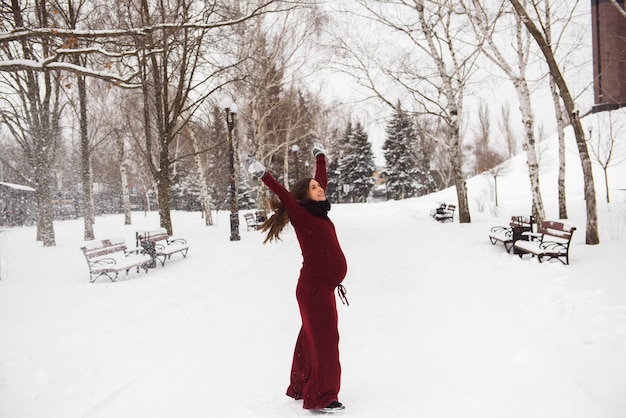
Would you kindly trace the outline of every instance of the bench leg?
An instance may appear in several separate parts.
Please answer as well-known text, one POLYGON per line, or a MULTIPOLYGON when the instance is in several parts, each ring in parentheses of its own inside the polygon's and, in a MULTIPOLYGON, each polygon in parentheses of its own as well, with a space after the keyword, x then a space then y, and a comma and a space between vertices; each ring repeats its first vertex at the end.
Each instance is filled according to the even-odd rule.
POLYGON ((524 252, 520 250, 518 250, 518 254, 521 259, 523 259, 523 255, 529 254, 531 255, 531 259, 537 256, 540 263, 541 263, 542 259, 540 258, 542 257, 541 255, 537 255, 531 252, 524 252))
POLYGON ((569 258, 567 254, 565 255, 554 255, 550 256, 548 260, 555 259, 556 259, 561 262, 565 265, 569 265, 569 258))
POLYGON ((108 277, 111 281, 112 282, 116 282, 119 272, 115 272, 115 276, 110 276, 112 275, 110 274, 114 272, 103 272, 104 273, 100 273, 98 277, 96 279, 99 277, 104 276, 108 277))

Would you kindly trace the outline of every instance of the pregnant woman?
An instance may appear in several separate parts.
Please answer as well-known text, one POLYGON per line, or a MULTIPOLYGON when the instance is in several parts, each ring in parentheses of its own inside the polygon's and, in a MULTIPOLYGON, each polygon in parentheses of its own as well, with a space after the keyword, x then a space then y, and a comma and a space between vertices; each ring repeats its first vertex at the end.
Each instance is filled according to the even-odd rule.
POLYGON ((338 241, 334 225, 327 214, 331 207, 324 193, 328 182, 324 148, 315 143, 312 150, 316 163, 315 177, 300 180, 288 190, 276 181, 261 163, 251 158, 247 160, 248 171, 253 177, 258 178, 280 199, 272 203, 274 214, 259 228, 267 234, 264 243, 280 239, 279 234, 289 221, 293 225, 302 252, 303 260, 296 290, 296 294, 302 321, 302 325, 296 344, 293 358, 290 383, 286 394, 296 400, 303 399, 304 409, 326 412, 336 412, 345 408, 338 400, 341 376, 339 348, 338 318, 334 291, 337 287, 341 299, 346 303, 345 290, 341 284, 347 272, 347 265, 345 257, 338 241))

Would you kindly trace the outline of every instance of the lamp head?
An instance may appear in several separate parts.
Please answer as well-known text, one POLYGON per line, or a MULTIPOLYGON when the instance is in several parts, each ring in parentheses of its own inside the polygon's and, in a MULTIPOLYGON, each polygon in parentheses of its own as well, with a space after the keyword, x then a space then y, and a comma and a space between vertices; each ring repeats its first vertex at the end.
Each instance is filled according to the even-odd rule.
POLYGON ((220 103, 220 107, 227 112, 232 113, 237 113, 238 109, 237 105, 234 102, 231 98, 224 98, 220 103))

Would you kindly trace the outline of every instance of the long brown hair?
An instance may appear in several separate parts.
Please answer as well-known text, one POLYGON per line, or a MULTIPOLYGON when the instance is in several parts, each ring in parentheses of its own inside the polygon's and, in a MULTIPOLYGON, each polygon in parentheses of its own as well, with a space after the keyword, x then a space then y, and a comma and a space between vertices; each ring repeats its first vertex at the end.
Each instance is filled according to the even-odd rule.
MULTIPOLYGON (((266 237, 263 243, 265 243, 280 240, 279 235, 289 221, 289 215, 279 199, 273 197, 268 200, 269 208, 275 212, 258 228, 263 232, 268 232, 266 237)), ((299 202, 304 202, 310 200, 308 193, 310 183, 313 178, 305 178, 296 182, 289 190, 291 195, 299 202)))

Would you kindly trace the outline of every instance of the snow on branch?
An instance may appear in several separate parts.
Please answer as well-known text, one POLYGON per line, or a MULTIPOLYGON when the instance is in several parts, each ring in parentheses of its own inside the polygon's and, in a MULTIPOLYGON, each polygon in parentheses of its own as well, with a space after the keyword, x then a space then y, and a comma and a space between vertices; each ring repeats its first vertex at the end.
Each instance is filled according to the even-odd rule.
POLYGON ((43 71, 54 70, 65 71, 101 79, 111 82, 120 87, 129 88, 136 88, 142 86, 138 83, 133 83, 131 80, 136 77, 139 73, 133 73, 127 77, 123 77, 119 75, 103 71, 99 71, 65 62, 57 62, 51 59, 39 61, 23 59, 17 60, 0 60, 0 71, 9 72, 14 72, 26 70, 35 71, 43 71))
MULTIPOLYGON (((99 47, 73 48, 67 48, 67 43, 42 60, 30 59, 18 59, 0 60, 0 71, 9 72, 15 72, 25 70, 37 71, 58 70, 99 78, 113 83, 121 87, 130 88, 140 87, 140 83, 131 82, 140 72, 136 71, 127 76, 93 69, 60 61, 61 56, 73 54, 83 55, 98 54, 108 57, 119 58, 126 56, 136 55, 138 51, 130 45, 136 44, 136 38, 148 36, 158 31, 165 30, 173 32, 185 30, 206 30, 240 24, 256 16, 282 11, 296 7, 296 4, 288 1, 264 0, 252 10, 239 18, 208 22, 164 23, 136 28, 120 29, 81 30, 62 28, 28 28, 20 27, 14 30, 6 32, 0 32, 0 45, 18 41, 31 40, 35 42, 39 39, 55 38, 60 39, 78 39, 102 42, 117 42, 129 39, 129 50, 115 52, 99 47), (285 5, 272 8, 269 6, 285 3, 285 5)), ((159 53, 161 49, 152 49, 148 53, 159 53)))
POLYGON ((28 38, 49 37, 86 39, 114 38, 144 36, 154 33, 156 31, 165 29, 172 30, 187 30, 192 29, 203 30, 236 25, 244 22, 259 15, 276 12, 285 11, 296 6, 291 5, 283 9, 279 8, 271 11, 268 7, 275 2, 275 0, 268 0, 259 5, 247 14, 238 18, 220 21, 210 22, 166 23, 157 24, 138 28, 118 29, 90 30, 79 30, 63 28, 20 28, 0 34, 0 43, 16 41, 28 38))

